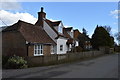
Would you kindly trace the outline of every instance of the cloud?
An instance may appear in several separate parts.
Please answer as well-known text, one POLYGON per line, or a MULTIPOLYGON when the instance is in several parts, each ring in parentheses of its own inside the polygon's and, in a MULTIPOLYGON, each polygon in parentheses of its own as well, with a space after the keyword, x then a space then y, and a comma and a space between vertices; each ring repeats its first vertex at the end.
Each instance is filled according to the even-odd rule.
POLYGON ((5 10, 0 10, 0 15, 1 16, 0 18, 2 21, 4 21, 2 22, 2 26, 3 24, 11 25, 17 22, 18 20, 21 20, 26 22, 34 24, 37 21, 37 18, 34 17, 34 16, 28 13, 19 13, 18 11, 17 13, 13 13, 8 11, 5 11, 5 10), (8 16, 8 15, 10 15, 8 16), (3 22, 5 22, 3 23, 3 22))
POLYGON ((1 0, 0 5, 0 9, 7 10, 17 10, 22 9, 21 4, 20 6, 20 2, 19 4, 16 0, 1 0))
POLYGON ((114 10, 110 12, 110 16, 111 14, 114 18, 118 19, 120 16, 120 10, 114 10))

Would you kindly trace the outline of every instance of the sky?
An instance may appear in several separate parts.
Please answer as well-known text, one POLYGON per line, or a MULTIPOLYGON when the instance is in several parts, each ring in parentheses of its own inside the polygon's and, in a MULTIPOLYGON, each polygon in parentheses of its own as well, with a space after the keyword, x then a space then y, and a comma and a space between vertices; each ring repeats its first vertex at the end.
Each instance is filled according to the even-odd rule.
POLYGON ((44 6, 44 11, 46 14, 47 19, 49 19, 53 21, 60 20, 61 20, 64 26, 67 27, 72 27, 75 29, 79 29, 80 33, 84 27, 88 32, 88 35, 91 37, 97 25, 102 26, 109 26, 112 28, 111 33, 113 35, 118 32, 118 13, 120 13, 120 12, 118 9, 118 2, 4 2, 0 3, 3 6, 1 7, 0 8, 0 18, 2 21, 0 22, 1 24, 0 26, 9 25, 11 25, 17 22, 19 19, 33 24, 37 21, 38 16, 37 12, 39 12, 42 6, 43 8, 44 6))

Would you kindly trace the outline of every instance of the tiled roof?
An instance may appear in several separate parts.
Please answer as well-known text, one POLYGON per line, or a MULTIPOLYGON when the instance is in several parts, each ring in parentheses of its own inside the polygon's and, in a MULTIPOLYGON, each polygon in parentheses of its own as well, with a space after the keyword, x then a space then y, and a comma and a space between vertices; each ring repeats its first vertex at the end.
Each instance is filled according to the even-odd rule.
POLYGON ((17 23, 12 26, 6 28, 4 31, 5 33, 5 31, 16 30, 20 32, 22 34, 26 41, 33 43, 49 43, 56 44, 47 34, 42 28, 43 27, 32 25, 34 24, 27 23, 22 21, 18 21, 17 23))
POLYGON ((56 40, 58 37, 62 37, 66 38, 66 36, 62 34, 61 34, 53 27, 51 23, 53 22, 47 19, 45 21, 54 31, 58 36, 57 35, 56 40))
POLYGON ((67 38, 71 38, 71 36, 67 33, 68 29, 69 28, 63 28, 63 33, 67 38))
POLYGON ((69 38, 66 43, 67 44, 73 44, 74 39, 73 38, 69 38))
POLYGON ((60 26, 58 25, 62 22, 61 21, 57 21, 55 22, 51 22, 51 25, 54 26, 60 26))
POLYGON ((77 39, 78 39, 78 36, 82 34, 78 29, 75 29, 74 32, 74 38, 77 39))
POLYGON ((62 22, 61 21, 57 21, 53 22, 53 21, 46 19, 51 25, 52 27, 55 26, 60 26, 58 25, 62 22))
POLYGON ((11 31, 18 30, 20 26, 20 21, 19 21, 13 25, 9 26, 8 26, 3 30, 1 31, 3 32, 7 31, 11 31))
POLYGON ((67 30, 65 31, 71 31, 73 27, 68 27, 63 29, 67 30))
POLYGON ((51 25, 51 21, 47 19, 45 21, 56 33, 57 34, 59 35, 58 31, 51 25))

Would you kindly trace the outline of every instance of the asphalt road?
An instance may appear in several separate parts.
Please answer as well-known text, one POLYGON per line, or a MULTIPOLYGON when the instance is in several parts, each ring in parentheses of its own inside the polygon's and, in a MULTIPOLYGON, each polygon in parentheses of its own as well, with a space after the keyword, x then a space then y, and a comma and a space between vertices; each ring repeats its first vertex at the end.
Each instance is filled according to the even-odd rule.
POLYGON ((56 65, 52 66, 40 67, 25 69, 8 70, 3 70, 3 78, 118 78, 118 54, 114 54, 112 55, 108 55, 93 59, 84 61, 77 62, 66 64, 56 65))

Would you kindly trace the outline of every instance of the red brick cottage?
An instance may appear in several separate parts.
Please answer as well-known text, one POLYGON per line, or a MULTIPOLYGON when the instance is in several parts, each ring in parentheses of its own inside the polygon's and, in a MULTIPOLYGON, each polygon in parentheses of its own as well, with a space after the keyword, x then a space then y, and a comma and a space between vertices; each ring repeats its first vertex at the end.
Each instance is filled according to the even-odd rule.
POLYGON ((35 24, 31 24, 20 20, 16 23, 10 26, 9 26, 3 30, 2 31, 2 54, 5 56, 13 56, 14 54, 20 56, 26 57, 43 56, 48 56, 52 54, 66 54, 66 52, 71 50, 72 47, 69 46, 73 46, 71 45, 75 44, 74 47, 78 46, 78 41, 74 38, 74 34, 73 27, 65 28, 62 22, 63 21, 57 21, 53 22, 46 18, 46 14, 47 13, 43 12, 43 8, 41 8, 41 12, 38 12, 38 19, 36 23, 35 24), (69 45, 66 44, 69 43, 69 45))
POLYGON ((2 52, 4 56, 11 56, 15 54, 15 55, 27 57, 25 56, 33 56, 44 55, 42 54, 46 55, 50 55, 51 51, 51 47, 56 44, 47 34, 42 28, 32 24, 24 22, 19 20, 18 22, 13 25, 8 27, 2 31, 2 52))

